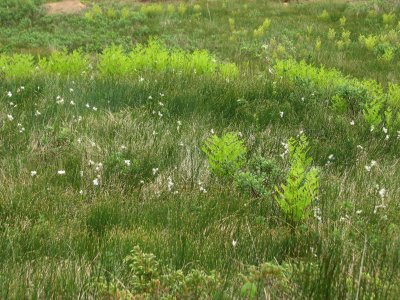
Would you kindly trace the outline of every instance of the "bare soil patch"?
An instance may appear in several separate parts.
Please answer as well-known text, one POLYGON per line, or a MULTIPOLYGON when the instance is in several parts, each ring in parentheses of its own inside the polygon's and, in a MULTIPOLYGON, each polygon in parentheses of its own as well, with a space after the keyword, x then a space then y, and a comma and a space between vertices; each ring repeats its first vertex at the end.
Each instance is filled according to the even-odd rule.
POLYGON ((50 15, 57 14, 75 14, 79 13, 86 8, 86 5, 82 4, 79 0, 63 0, 63 1, 51 3, 48 3, 44 5, 43 6, 48 14, 50 15))

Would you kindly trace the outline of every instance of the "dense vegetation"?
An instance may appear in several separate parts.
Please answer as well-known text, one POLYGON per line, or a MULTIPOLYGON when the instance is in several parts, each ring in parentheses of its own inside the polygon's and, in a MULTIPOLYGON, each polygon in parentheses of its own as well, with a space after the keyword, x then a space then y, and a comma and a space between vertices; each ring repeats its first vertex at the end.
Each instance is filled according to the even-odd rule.
POLYGON ((86 1, 87 8, 82 14, 47 16, 40 5, 45 1, 7 0, 0 3, 0 274, 0 299, 36 298, 189 299, 267 299, 271 298, 354 299, 396 299, 400 291, 400 219, 399 210, 400 90, 400 8, 396 1, 332 2, 313 2, 283 4, 277 1, 223 1, 174 2, 86 1))

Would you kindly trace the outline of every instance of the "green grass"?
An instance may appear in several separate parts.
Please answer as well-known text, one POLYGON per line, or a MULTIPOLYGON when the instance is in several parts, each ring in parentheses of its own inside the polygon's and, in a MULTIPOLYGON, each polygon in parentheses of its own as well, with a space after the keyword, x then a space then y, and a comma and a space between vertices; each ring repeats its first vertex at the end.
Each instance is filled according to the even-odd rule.
POLYGON ((400 274, 399 161, 400 144, 396 125, 388 126, 387 110, 398 113, 397 88, 387 89, 390 84, 398 84, 399 45, 391 62, 384 62, 358 42, 358 34, 377 36, 396 28, 400 16, 397 4, 375 5, 372 0, 361 4, 338 1, 282 4, 276 1, 221 1, 199 2, 200 10, 189 3, 185 13, 168 13, 166 3, 162 13, 144 13, 139 3, 95 1, 103 9, 100 16, 44 16, 33 1, 34 12, 3 23, 0 35, 0 66, 7 66, 12 53, 32 53, 32 58, 16 60, 0 71, 0 278, 0 299, 38 298, 137 298, 230 299, 302 298, 307 299, 396 299, 399 292, 400 274), (277 203, 274 186, 281 186, 290 172, 290 162, 285 146, 290 138, 299 136, 301 131, 306 135, 310 146, 308 154, 319 173, 319 195, 307 209, 310 215, 299 221, 289 220, 277 203), (212 171, 202 150, 205 142, 214 133, 219 136, 235 131, 246 148, 245 166, 238 164, 239 171, 254 176, 257 158, 262 157, 274 166, 278 175, 269 177, 260 194, 254 189, 246 193, 237 182, 236 174, 223 177, 212 171), (138 67, 137 51, 128 58, 127 54, 140 42, 146 45, 150 35, 165 43, 166 47, 140 58, 157 58, 138 67), (381 103, 382 122, 371 131, 364 110, 377 98, 381 103), (346 15, 345 29, 351 32, 351 44, 341 51, 335 45, 341 34, 339 19, 346 15), (382 15, 392 9, 396 16, 396 23, 384 27, 382 15), (272 23, 262 37, 252 35, 267 17, 272 23), (105 58, 103 50, 113 44, 124 47, 105 58), (81 48, 81 54, 69 57, 63 52, 50 53, 81 48), (328 28, 336 28, 336 39, 330 42, 327 36, 328 28), (118 17, 107 17, 107 11, 113 5, 118 17), (347 104, 341 108, 333 102, 340 96, 347 104), (130 13, 126 20, 119 17, 124 7, 130 13), (381 91, 373 84, 362 79, 373 79, 381 84, 381 91), (279 64, 290 64, 292 72, 283 71, 279 64), (297 64, 287 58, 305 61, 313 66, 297 64), (208 50, 201 60, 194 50, 208 50), (314 49, 317 38, 321 40, 321 50, 314 49), (181 63, 173 65, 171 57, 179 57, 181 63), (229 18, 234 18, 234 32, 230 27, 229 18), (330 17, 319 17, 325 8, 330 17), (377 14, 367 17, 370 8, 377 14))

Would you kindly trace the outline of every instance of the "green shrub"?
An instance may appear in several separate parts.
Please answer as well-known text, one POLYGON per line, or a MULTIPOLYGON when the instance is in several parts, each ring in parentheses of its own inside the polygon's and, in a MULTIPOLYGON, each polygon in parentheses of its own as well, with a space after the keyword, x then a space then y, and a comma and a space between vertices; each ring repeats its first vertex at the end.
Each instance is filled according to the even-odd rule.
POLYGON ((35 69, 34 64, 34 60, 32 55, 22 54, 15 54, 11 56, 0 55, 0 75, 3 75, 7 79, 25 79, 33 76, 35 69))
POLYGON ((301 135, 298 141, 293 138, 289 139, 288 144, 290 169, 286 179, 286 184, 281 184, 280 187, 275 186, 276 194, 275 198, 281 210, 290 222, 298 222, 305 219, 309 216, 311 204, 317 199, 319 184, 319 180, 318 171, 315 167, 311 167, 312 162, 312 158, 307 156, 309 148, 307 139, 305 135, 301 135))
POLYGON ((241 169, 246 164, 246 157, 245 157, 247 150, 242 140, 241 141, 236 133, 228 133, 218 137, 217 135, 213 135, 206 140, 203 147, 201 149, 206 154, 211 171, 215 176, 225 178, 231 177, 241 169))
POLYGON ((87 71, 89 63, 87 57, 80 50, 76 50, 69 54, 64 51, 57 51, 51 54, 51 56, 47 59, 40 59, 38 64, 41 70, 49 74, 57 74, 63 76, 78 76, 87 71))
POLYGON ((42 2, 39 0, 0 0, 0 25, 10 25, 17 24, 23 19, 27 19, 32 20, 36 18, 41 16, 41 11, 39 5, 42 2))
POLYGON ((381 124, 382 120, 381 111, 383 104, 379 99, 375 99, 369 103, 366 104, 364 110, 363 108, 363 113, 364 119, 368 125, 376 127, 381 124))
POLYGON ((122 76, 127 75, 130 68, 128 57, 125 54, 121 46, 110 46, 112 47, 105 48, 99 56, 99 60, 97 66, 98 71, 101 76, 108 77, 118 77, 122 76))
POLYGON ((261 196, 265 196, 271 193, 274 185, 279 179, 281 177, 282 173, 280 169, 274 160, 266 159, 260 156, 256 156, 249 161, 246 167, 247 170, 242 172, 240 170, 235 176, 235 186, 240 192, 249 196, 253 196, 257 197, 261 196))
POLYGON ((181 270, 173 270, 162 265, 152 253, 144 253, 137 245, 124 260, 124 264, 127 269, 129 279, 125 282, 113 279, 108 282, 102 277, 94 285, 96 289, 101 291, 106 298, 147 299, 212 299, 216 294, 222 283, 221 279, 215 271, 209 274, 197 269, 191 269, 186 274, 181 270))
POLYGON ((290 298, 290 288, 289 281, 290 269, 285 265, 278 265, 274 263, 265 262, 258 266, 250 266, 245 275, 242 275, 242 287, 240 291, 240 296, 244 299, 263 299, 267 294, 273 298, 282 299, 290 298), (268 288, 268 292, 264 291, 267 286, 268 288))

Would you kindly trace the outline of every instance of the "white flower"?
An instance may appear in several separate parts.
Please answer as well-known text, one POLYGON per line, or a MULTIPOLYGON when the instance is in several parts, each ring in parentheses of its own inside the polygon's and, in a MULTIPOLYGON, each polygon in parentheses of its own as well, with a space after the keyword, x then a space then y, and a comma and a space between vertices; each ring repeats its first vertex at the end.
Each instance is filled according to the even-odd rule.
POLYGON ((73 90, 75 89, 71 88, 69 90, 71 93, 75 91, 73 90))
POLYGON ((382 199, 385 197, 387 190, 385 188, 381 188, 383 189, 380 189, 378 193, 379 193, 379 195, 382 199))
POLYGON ((152 171, 153 175, 154 175, 160 170, 157 168, 153 168, 152 171))
POLYGON ((8 91, 7 94, 8 97, 12 97, 12 92, 10 91, 8 91))
POLYGON ((387 134, 388 130, 387 128, 383 127, 382 129, 385 134, 387 134))
POLYGON ((335 158, 333 154, 330 154, 328 157, 329 160, 334 160, 335 158))
POLYGON ((214 129, 212 129, 210 130, 211 134, 215 134, 215 133, 214 129))
POLYGON ((371 166, 366 165, 365 168, 366 171, 369 172, 371 171, 371 166))
POLYGON ((174 184, 171 177, 168 177, 167 180, 167 185, 168 191, 172 191, 174 184))
POLYGON ((205 193, 207 193, 207 190, 202 186, 199 187, 200 192, 205 193))
POLYGON ((378 165, 376 164, 378 163, 374 160, 371 160, 371 164, 370 162, 371 167, 378 165))
POLYGON ((66 171, 64 170, 58 170, 57 173, 59 175, 65 175, 66 173, 66 171))
POLYGON ((79 193, 81 195, 83 195, 83 190, 80 190, 79 193))
POLYGON ((96 186, 100 185, 99 184, 99 182, 98 178, 95 178, 93 181, 93 185, 96 186))
POLYGON ((147 98, 150 100, 153 99, 151 95, 147 98))
POLYGON ((374 131, 375 128, 374 125, 371 125, 370 130, 371 132, 374 131))
POLYGON ((83 177, 84 173, 81 169, 80 174, 80 176, 83 177))
POLYGON ((41 114, 41 112, 37 110, 35 112, 35 116, 40 116, 41 114))
POLYGON ((158 110, 158 115, 160 118, 163 117, 163 114, 159 111, 158 110))
POLYGON ((178 126, 181 126, 182 124, 182 123, 179 119, 177 122, 178 126))
POLYGON ((88 108, 90 108, 90 106, 88 102, 85 106, 88 108))
POLYGON ((354 126, 355 125, 355 121, 353 119, 350 123, 350 125, 354 126))
POLYGON ((130 166, 131 164, 131 160, 124 160, 125 165, 130 166))
POLYGON ((143 82, 145 79, 142 77, 140 77, 139 80, 139 82, 143 82))
POLYGON ((385 138, 385 140, 389 140, 390 136, 388 135, 386 135, 385 138))
POLYGON ((161 106, 163 106, 165 105, 161 102, 159 102, 160 107, 161 106))
POLYGON ((236 247, 237 243, 237 240, 232 240, 232 246, 235 247, 236 247))
POLYGON ((37 175, 37 171, 31 171, 30 173, 32 177, 35 177, 37 175))
POLYGON ((14 117, 12 115, 8 114, 7 117, 9 121, 13 121, 14 119, 14 117))
POLYGON ((163 93, 159 93, 161 97, 164 97, 164 94, 163 93))
POLYGON ((362 212, 362 210, 358 210, 357 209, 356 214, 361 214, 362 212))
POLYGON ((73 105, 74 107, 75 103, 75 102, 71 100, 70 103, 70 105, 73 105))
POLYGON ((92 107, 93 111, 97 111, 97 107, 94 107, 93 105, 93 109, 92 107))
POLYGON ((280 111, 279 114, 281 118, 283 118, 284 112, 280 111))
POLYGON ((357 145, 357 149, 363 150, 363 147, 361 145, 357 145))

